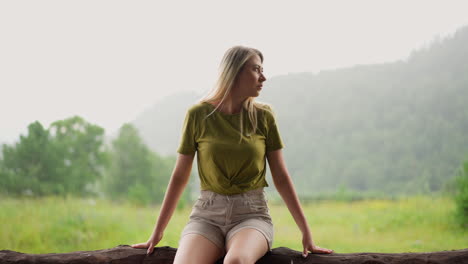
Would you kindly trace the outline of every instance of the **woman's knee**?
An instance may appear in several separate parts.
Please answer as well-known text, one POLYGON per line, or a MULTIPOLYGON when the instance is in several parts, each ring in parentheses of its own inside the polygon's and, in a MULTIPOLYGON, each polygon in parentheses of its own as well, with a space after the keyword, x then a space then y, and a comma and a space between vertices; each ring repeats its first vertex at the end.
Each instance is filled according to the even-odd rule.
POLYGON ((250 259, 248 255, 240 254, 235 254, 237 255, 231 254, 227 254, 224 259, 224 260, 223 264, 254 264, 255 262, 254 260, 250 259))

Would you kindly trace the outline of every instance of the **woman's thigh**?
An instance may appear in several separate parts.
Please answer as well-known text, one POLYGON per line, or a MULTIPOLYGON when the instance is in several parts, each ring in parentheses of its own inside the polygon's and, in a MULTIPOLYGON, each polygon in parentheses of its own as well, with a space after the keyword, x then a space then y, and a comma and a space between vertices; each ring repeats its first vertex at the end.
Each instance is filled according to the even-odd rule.
POLYGON ((227 253, 224 260, 224 263, 254 263, 268 252, 268 243, 264 235, 259 231, 255 229, 251 228, 243 228, 232 236, 232 237, 227 243, 226 249, 227 253))
POLYGON ((181 239, 176 254, 173 264, 183 264, 188 263, 199 264, 197 263, 204 264, 214 263, 222 257, 222 251, 219 247, 209 240, 203 236, 198 234, 185 234, 181 239))

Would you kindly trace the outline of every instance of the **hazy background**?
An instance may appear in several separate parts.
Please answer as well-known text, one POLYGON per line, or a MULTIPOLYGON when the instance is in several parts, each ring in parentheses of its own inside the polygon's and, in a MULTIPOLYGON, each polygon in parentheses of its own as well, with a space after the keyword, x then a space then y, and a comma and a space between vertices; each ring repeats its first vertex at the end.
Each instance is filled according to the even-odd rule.
MULTIPOLYGON (((447 36, 468 22, 466 1, 328 1, 265 1, 7 1, 0 1, 0 143, 13 143, 32 121, 38 120, 47 127, 51 122, 78 115, 105 128, 107 135, 114 133, 125 122, 130 122, 165 96, 181 91, 191 90, 201 93, 212 87, 219 62, 225 50, 234 45, 242 44, 260 49, 265 55, 264 68, 267 77, 300 72, 317 72, 327 69, 347 67, 358 64, 372 64, 406 59, 412 50, 426 46, 438 36, 447 36)), ((267 79, 264 90, 270 87, 267 79)))
MULTIPOLYGON (((468 248, 468 48, 468 2, 462 1, 288 1, 132 1, 0 1, 0 224, 0 248, 30 253, 68 252, 106 248, 146 241, 152 230, 175 162, 182 122, 187 109, 214 84, 219 62, 227 49, 238 44, 259 48, 265 55, 264 67, 267 80, 258 99, 272 104, 285 146, 284 156, 316 243, 339 253, 364 252, 424 252, 468 248)), ((269 171, 267 177, 269 206, 275 225, 275 246, 302 250, 300 232, 274 187, 269 171)), ((192 204, 200 192, 195 163, 190 180, 159 246, 177 247, 181 232, 188 219, 192 204)))

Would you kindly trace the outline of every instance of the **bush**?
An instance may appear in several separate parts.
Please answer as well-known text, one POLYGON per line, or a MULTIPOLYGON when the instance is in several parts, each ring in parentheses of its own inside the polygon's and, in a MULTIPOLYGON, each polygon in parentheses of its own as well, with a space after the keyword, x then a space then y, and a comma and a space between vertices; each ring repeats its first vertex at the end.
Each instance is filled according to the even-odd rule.
POLYGON ((456 208, 456 217, 460 224, 464 228, 468 228, 468 161, 466 161, 461 168, 455 180, 456 184, 455 198, 456 208))

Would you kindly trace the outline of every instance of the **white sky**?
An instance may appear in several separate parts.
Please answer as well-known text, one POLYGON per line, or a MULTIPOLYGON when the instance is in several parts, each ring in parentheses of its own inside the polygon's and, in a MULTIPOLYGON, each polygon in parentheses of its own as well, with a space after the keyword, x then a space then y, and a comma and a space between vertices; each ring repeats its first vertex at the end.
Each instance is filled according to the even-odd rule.
POLYGON ((27 125, 38 119, 47 128, 51 122, 77 115, 105 128, 108 135, 165 96, 183 90, 206 91, 212 87, 222 55, 229 47, 240 44, 260 49, 265 55, 264 66, 266 77, 293 72, 316 72, 320 70, 405 59, 412 50, 428 44, 438 35, 443 37, 468 24, 468 1, 419 1, 411 0, 395 1, 345 1, 254 1, 202 1, 115 1, 82 0, 76 1, 8 1, 0 0, 0 142, 13 142, 19 138, 20 133, 25 133, 27 125))

